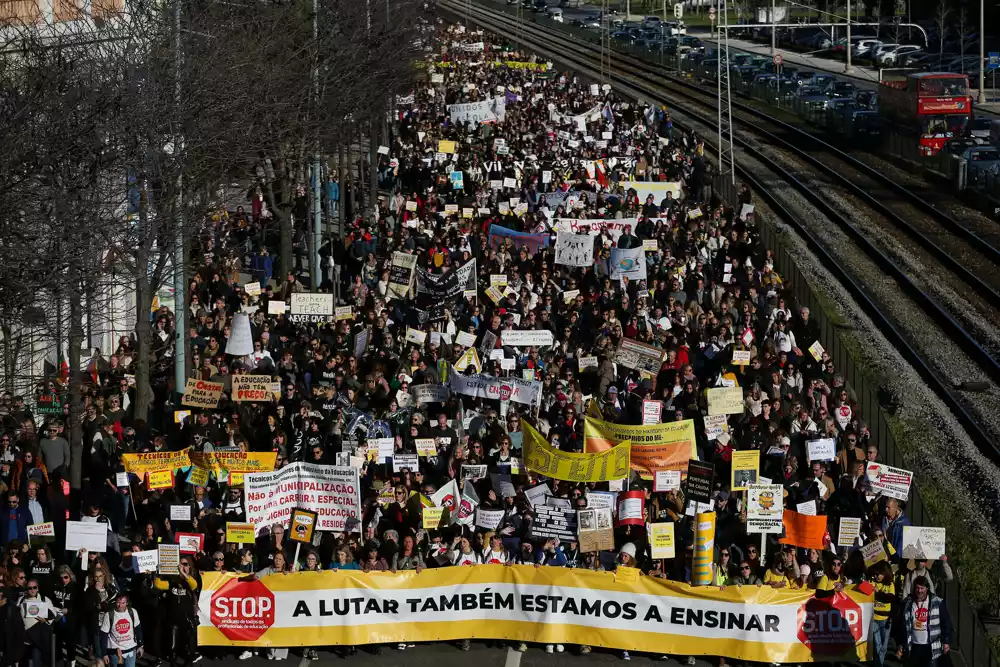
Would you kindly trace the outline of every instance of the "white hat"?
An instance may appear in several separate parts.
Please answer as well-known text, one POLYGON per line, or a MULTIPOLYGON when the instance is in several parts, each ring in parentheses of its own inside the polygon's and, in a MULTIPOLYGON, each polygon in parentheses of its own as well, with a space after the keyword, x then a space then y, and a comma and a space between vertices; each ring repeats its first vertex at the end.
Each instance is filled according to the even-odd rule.
POLYGON ((806 577, 810 576, 811 572, 811 567, 807 564, 803 564, 799 566, 799 570, 800 576, 804 576, 806 577))
POLYGON ((623 545, 620 551, 621 554, 628 554, 631 558, 635 559, 636 555, 636 546, 630 542, 623 545))

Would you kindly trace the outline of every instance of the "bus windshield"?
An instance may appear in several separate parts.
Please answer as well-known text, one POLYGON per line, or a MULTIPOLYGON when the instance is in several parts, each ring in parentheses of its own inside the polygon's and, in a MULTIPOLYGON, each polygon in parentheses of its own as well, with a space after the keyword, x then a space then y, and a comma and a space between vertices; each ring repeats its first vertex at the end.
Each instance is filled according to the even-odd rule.
POLYGON ((952 136, 962 134, 969 119, 967 115, 942 115, 938 116, 922 116, 921 129, 922 134, 929 135, 945 135, 952 136))
POLYGON ((969 94, 967 81, 966 77, 951 77, 947 78, 920 79, 918 83, 918 93, 920 96, 939 97, 966 96, 969 94))

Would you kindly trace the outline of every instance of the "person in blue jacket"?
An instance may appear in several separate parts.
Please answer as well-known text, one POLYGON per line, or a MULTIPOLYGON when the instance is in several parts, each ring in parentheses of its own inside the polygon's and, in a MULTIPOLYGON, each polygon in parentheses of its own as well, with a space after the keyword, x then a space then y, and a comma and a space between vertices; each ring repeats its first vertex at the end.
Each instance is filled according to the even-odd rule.
POLYGON ((881 525, 882 530, 886 540, 892 545, 895 550, 896 554, 901 554, 903 549, 903 528, 906 526, 912 526, 912 522, 905 514, 900 505, 900 501, 894 498, 888 498, 886 501, 883 515, 881 525))
POLYGON ((10 492, 8 496, 8 511, 0 513, 0 538, 5 546, 15 540, 27 543, 27 527, 30 522, 30 515, 26 508, 20 507, 20 500, 16 492, 10 492))

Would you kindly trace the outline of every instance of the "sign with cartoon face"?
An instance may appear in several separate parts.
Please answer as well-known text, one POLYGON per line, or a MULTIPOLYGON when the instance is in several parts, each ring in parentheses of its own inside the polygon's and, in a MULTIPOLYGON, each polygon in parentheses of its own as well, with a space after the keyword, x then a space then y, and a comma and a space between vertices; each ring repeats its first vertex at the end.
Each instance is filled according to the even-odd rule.
POLYGON ((307 510, 296 508, 292 510, 290 522, 289 539, 297 542, 306 543, 311 543, 317 522, 317 513, 307 510))

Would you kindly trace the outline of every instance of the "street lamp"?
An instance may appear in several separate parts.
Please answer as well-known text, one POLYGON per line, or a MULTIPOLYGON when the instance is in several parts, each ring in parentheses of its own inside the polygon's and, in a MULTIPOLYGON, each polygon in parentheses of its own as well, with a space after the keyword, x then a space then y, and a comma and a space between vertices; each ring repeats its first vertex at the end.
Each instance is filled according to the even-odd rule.
POLYGON ((985 72, 985 46, 984 37, 985 31, 984 10, 985 0, 980 0, 979 44, 979 82, 977 104, 986 104, 986 99, 984 90, 985 72))

